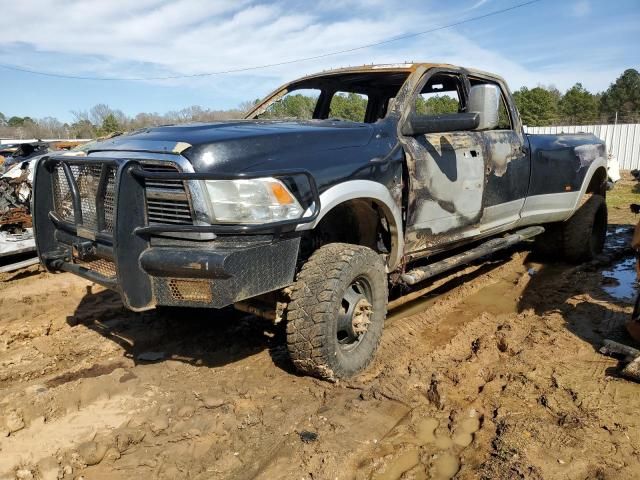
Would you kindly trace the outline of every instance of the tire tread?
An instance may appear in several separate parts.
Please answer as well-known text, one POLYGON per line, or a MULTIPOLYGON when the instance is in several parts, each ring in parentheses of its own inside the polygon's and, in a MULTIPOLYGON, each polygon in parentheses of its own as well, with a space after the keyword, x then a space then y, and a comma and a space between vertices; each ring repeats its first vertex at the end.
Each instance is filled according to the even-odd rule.
MULTIPOLYGON (((351 244, 333 243, 323 246, 315 251, 299 271, 295 282, 291 288, 290 299, 286 314, 287 345, 292 362, 299 371, 329 380, 350 376, 332 357, 327 339, 328 323, 335 321, 335 303, 341 301, 341 292, 345 282, 344 276, 356 262, 362 262, 370 269, 384 271, 384 266, 379 255, 369 248, 351 244)), ((383 320, 386 315, 386 304, 387 282, 385 273, 383 278, 384 290, 384 302, 383 320)), ((372 352, 361 369, 365 369, 373 357, 372 352)), ((374 353, 380 341, 381 334, 375 340, 374 353)))

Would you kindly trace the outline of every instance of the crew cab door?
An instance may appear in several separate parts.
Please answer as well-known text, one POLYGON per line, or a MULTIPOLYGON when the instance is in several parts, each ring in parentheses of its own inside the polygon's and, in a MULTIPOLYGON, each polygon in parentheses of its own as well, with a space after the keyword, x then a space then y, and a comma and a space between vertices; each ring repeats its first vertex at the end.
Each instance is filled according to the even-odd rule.
MULTIPOLYGON (((485 178, 485 164, 483 144, 480 131, 460 130, 460 124, 452 129, 450 123, 442 122, 443 128, 439 131, 422 134, 402 134, 401 140, 406 152, 408 174, 405 239, 405 254, 410 254, 428 249, 438 250, 445 245, 480 234, 479 225, 483 215, 483 202, 485 178)), ((465 113, 467 101, 467 85, 461 72, 433 70, 426 74, 410 102, 401 122, 406 122, 412 117, 436 118, 439 113, 447 115, 455 122, 456 113, 465 113)))
POLYGON ((493 231, 505 230, 519 221, 527 193, 530 175, 531 163, 517 112, 510 101, 510 96, 506 86, 493 79, 479 76, 468 76, 470 88, 468 109, 472 111, 480 111, 490 95, 492 103, 498 101, 498 116, 494 119, 483 119, 477 129, 481 137, 486 165, 485 178, 485 189, 483 203, 483 215, 480 222, 480 230, 482 234, 489 234, 493 231))

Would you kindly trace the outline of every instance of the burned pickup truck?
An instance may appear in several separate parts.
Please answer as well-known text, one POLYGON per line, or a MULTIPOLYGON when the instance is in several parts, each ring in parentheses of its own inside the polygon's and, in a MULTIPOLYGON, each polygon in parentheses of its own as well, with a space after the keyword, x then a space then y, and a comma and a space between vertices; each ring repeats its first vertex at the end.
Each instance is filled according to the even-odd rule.
POLYGON ((350 377, 369 365, 381 338, 390 290, 400 291, 445 271, 529 238, 539 249, 577 262, 589 259, 602 250, 607 222, 605 145, 593 135, 526 135, 508 87, 498 75, 442 64, 399 64, 340 69, 302 78, 284 86, 257 104, 244 120, 150 128, 103 142, 82 158, 47 156, 36 167, 34 221, 39 257, 48 270, 71 272, 119 292, 126 307, 138 311, 164 306, 224 308, 228 305, 286 323, 288 349, 294 365, 303 372, 330 379, 350 377), (360 105, 345 119, 345 99, 360 105))

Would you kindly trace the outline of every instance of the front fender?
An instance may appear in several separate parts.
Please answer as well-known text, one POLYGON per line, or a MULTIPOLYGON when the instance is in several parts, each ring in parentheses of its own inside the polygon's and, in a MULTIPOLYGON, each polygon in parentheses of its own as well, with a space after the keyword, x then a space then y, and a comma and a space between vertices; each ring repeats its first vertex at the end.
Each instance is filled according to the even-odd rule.
MULTIPOLYGON (((323 217, 337 206, 349 200, 362 199, 371 200, 382 209, 389 226, 392 246, 388 262, 388 270, 393 270, 399 265, 403 254, 404 244, 402 216, 400 206, 393 198, 388 188, 382 184, 371 180, 351 180, 336 185, 323 192, 320 196, 321 211, 315 221, 307 224, 299 225, 295 230, 300 231, 313 229, 319 224, 323 217)), ((313 205, 305 212, 305 216, 311 214, 313 205)))

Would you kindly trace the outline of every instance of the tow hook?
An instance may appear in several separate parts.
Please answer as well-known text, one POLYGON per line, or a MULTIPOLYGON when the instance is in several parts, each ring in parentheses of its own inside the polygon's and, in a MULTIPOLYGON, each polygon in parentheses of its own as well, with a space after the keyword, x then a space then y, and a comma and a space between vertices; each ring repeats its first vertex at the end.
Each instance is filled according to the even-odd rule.
POLYGON ((93 242, 89 240, 78 240, 73 242, 72 249, 73 247, 73 256, 81 260, 86 260, 94 256, 95 256, 96 250, 95 246, 93 242))

